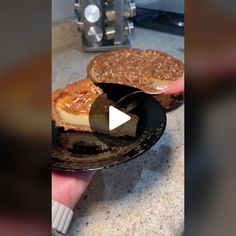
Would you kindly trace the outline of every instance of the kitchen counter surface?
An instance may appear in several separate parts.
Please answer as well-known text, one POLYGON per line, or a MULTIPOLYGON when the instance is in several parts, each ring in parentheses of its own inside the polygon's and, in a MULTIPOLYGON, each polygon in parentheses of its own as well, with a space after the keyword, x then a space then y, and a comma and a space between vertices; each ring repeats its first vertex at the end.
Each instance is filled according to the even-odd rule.
MULTIPOLYGON (((167 127, 164 134, 159 141, 153 148, 137 158, 129 162, 116 167, 100 171, 97 171, 88 188, 76 207, 74 217, 69 231, 69 235, 90 236, 129 236, 133 235, 138 236, 167 235, 165 236, 178 235, 182 234, 184 222, 184 115, 184 106, 181 107, 167 114, 167 127)), ((52 89, 63 87, 69 83, 86 77, 86 71, 88 63, 96 54, 83 52, 79 41, 63 48, 53 51, 53 70, 52 89)), ((182 60, 184 59, 184 37, 159 32, 140 28, 135 28, 135 34, 132 38, 132 46, 143 49, 152 48, 164 51, 182 60)))

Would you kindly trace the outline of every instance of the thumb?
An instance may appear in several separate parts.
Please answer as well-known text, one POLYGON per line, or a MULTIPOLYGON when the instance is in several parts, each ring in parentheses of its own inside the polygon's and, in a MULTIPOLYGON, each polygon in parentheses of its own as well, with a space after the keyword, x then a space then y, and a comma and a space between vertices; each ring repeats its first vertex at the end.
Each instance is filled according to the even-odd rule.
POLYGON ((182 77, 166 85, 161 88, 160 88, 162 93, 167 94, 175 94, 180 93, 184 91, 184 76, 185 75, 181 76, 182 77))

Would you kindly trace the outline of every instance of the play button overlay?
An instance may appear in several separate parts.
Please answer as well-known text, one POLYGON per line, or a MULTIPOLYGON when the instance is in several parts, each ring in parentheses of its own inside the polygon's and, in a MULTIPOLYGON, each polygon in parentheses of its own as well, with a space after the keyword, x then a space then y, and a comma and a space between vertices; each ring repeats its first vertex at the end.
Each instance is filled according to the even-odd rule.
MULTIPOLYGON (((97 97, 90 108, 89 114, 81 112, 79 119, 81 131, 69 130, 64 130, 63 127, 57 127, 53 121, 52 130, 52 165, 54 169, 66 171, 94 170, 111 167, 128 161, 137 157, 155 145, 162 135, 166 126, 166 117, 165 112, 158 101, 151 95, 131 87, 119 84, 101 83, 100 87, 104 93, 97 97)), ((93 98, 84 93, 85 98, 85 103, 93 98)))
POLYGON ((124 124, 130 120, 131 120, 131 116, 130 116, 116 108, 112 106, 109 106, 109 130, 111 131, 115 129, 124 124))
POLYGON ((92 106, 90 110, 89 117, 89 122, 92 133, 94 134, 99 141, 110 146, 117 146, 115 147, 125 146, 129 145, 136 141, 139 136, 137 130, 140 131, 139 124, 141 120, 138 115, 131 111, 127 112, 125 108, 117 105, 115 101, 109 98, 105 94, 101 94, 95 101, 92 106))

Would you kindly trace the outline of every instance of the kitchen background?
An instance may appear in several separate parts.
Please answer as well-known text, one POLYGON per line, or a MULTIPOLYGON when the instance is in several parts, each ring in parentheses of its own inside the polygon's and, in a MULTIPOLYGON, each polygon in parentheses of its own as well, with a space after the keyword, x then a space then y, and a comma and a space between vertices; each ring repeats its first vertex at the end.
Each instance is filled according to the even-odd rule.
MULTIPOLYGON (((172 112, 167 113, 167 127, 164 134, 158 142, 152 149, 134 160, 119 166, 97 172, 91 182, 87 190, 79 202, 75 210, 75 214, 68 233, 71 236, 85 235, 100 236, 141 236, 146 235, 150 236, 155 235, 182 235, 184 224, 184 104, 180 107, 172 112)), ((55 23, 52 29, 53 48, 52 67, 52 90, 63 87, 67 84, 86 77, 87 71, 87 66, 89 62, 97 53, 87 53, 83 51, 81 44, 81 38, 76 26, 72 21, 75 20, 74 13, 74 0, 52 0, 52 22, 55 23)), ((146 28, 140 28, 135 25, 134 34, 130 39, 132 46, 143 49, 151 48, 162 50, 183 61, 184 61, 184 37, 179 33, 165 33, 162 26, 160 30, 150 30, 154 26, 149 24, 146 28)), ((145 4, 151 2, 146 0, 145 4)), ((138 1, 142 4, 143 1, 138 1)))
POLYGON ((58 22, 65 21, 63 20, 71 19, 75 17, 74 12, 74 0, 52 0, 52 21, 53 23, 58 22))

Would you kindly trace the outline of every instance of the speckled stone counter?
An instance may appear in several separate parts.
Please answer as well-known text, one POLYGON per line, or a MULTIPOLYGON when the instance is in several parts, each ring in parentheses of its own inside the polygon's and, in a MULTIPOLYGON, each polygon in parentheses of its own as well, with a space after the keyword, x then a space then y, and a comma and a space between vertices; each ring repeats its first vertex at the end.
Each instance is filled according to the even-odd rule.
MULTIPOLYGON (((179 108, 167 114, 167 127, 164 134, 158 143, 149 151, 134 160, 116 167, 100 171, 96 173, 89 187, 77 205, 72 223, 68 233, 73 236, 129 236, 133 235, 138 236, 147 236, 158 235, 162 236, 181 235, 184 223, 184 111, 184 105, 179 108)), ((65 48, 59 49, 53 52, 53 82, 52 86, 53 90, 57 88, 65 86, 66 84, 86 77, 86 70, 90 59, 94 57, 95 53, 86 53, 81 50, 80 42, 76 42, 65 48)), ((151 48, 163 50, 182 60, 184 59, 184 37, 139 28, 135 28, 135 34, 132 38, 132 47, 136 47, 144 49, 151 48)))

